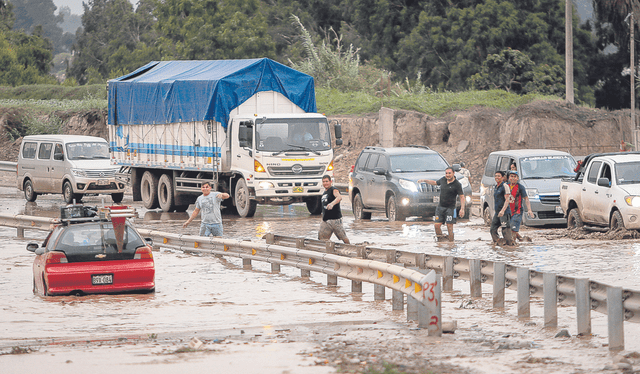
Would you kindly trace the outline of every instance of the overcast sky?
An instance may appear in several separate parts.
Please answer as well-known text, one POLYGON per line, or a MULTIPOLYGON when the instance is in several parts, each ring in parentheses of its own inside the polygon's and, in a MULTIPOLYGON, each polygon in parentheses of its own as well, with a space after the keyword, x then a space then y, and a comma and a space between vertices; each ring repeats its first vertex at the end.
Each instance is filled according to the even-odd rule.
MULTIPOLYGON (((67 6, 71 9, 71 13, 74 14, 78 15, 82 15, 84 10, 83 5, 82 7, 83 0, 53 0, 54 3, 59 10, 62 6, 67 6)), ((135 1, 131 1, 133 4, 137 3, 137 0, 133 0, 135 1)))

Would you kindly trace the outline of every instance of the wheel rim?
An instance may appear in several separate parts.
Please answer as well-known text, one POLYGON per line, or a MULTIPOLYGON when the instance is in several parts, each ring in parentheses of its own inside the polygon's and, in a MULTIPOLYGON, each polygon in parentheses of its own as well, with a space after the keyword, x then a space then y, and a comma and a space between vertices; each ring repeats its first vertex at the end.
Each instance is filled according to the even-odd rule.
POLYGON ((361 200, 360 195, 357 195, 355 199, 355 210, 356 216, 359 220, 360 219, 362 218, 362 214, 363 208, 361 200))
POLYGON ((69 184, 70 183, 65 183, 64 188, 64 198, 67 203, 71 203, 72 198, 72 194, 71 187, 69 184))
POLYGON ((392 196, 389 200, 389 205, 388 209, 389 213, 389 220, 396 221, 397 215, 396 209, 395 198, 393 197, 392 196))

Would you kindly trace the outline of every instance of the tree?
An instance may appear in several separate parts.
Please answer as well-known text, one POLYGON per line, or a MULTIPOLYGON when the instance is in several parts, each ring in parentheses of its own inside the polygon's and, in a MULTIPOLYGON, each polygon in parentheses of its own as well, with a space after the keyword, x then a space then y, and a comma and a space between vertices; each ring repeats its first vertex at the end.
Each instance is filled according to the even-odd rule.
POLYGON ((52 0, 11 0, 14 6, 15 20, 14 30, 23 30, 27 33, 33 33, 36 26, 42 26, 42 35, 50 40, 53 44, 55 52, 69 51, 71 46, 69 39, 73 39, 73 35, 65 35, 62 30, 59 24, 63 22, 63 14, 54 15, 57 8, 52 0))
POLYGON ((469 79, 472 86, 477 89, 489 90, 494 89, 503 89, 509 92, 522 93, 525 86, 533 80, 533 71, 535 64, 527 55, 517 50, 506 48, 499 53, 490 55, 487 58, 483 63, 481 72, 474 75, 469 79))
POLYGON ((15 17, 13 13, 13 4, 5 0, 0 0, 0 32, 3 32, 11 30, 15 21, 15 17))

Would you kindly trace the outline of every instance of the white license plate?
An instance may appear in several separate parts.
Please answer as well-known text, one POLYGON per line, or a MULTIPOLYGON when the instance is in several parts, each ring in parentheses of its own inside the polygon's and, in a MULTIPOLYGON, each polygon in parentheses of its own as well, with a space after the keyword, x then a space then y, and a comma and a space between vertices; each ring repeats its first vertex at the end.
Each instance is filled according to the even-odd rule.
POLYGON ((95 285, 103 285, 112 284, 113 282, 113 274, 103 274, 99 275, 92 275, 92 284, 95 285))
POLYGON ((441 198, 437 195, 435 196, 433 196, 433 202, 435 203, 439 203, 440 199, 441 198))
POLYGON ((98 185, 110 185, 109 180, 105 179, 99 179, 97 182, 98 185))
POLYGON ((304 188, 302 187, 293 187, 293 191, 291 192, 296 193, 302 193, 304 192, 304 188))
POLYGON ((555 209, 555 213, 560 214, 564 214, 564 212, 561 206, 556 206, 555 209))

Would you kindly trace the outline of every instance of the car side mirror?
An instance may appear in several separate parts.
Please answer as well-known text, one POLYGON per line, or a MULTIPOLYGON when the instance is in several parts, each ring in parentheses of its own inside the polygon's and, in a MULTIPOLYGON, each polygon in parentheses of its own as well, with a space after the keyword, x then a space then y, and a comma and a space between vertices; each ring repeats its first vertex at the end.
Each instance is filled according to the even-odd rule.
POLYGON ((387 172, 384 168, 380 167, 377 167, 373 169, 373 173, 376 175, 386 175, 387 173, 387 172))
POLYGON ((144 239, 145 242, 148 246, 153 247, 153 239, 149 237, 145 238, 144 239))
POLYGON ((64 158, 63 153, 54 153, 54 160, 58 160, 60 161, 64 160, 64 158))
POLYGON ((39 244, 37 243, 31 242, 27 244, 26 249, 31 252, 34 252, 34 254, 39 247, 39 244))
POLYGON ((605 187, 609 187, 611 186, 610 182, 608 178, 598 178, 597 183, 598 186, 605 187))
POLYGON ((336 146, 339 146, 343 144, 343 140, 341 139, 336 139, 335 142, 336 146))
POLYGON ((451 166, 452 168, 455 172, 459 172, 461 169, 461 168, 460 164, 454 164, 451 166))

